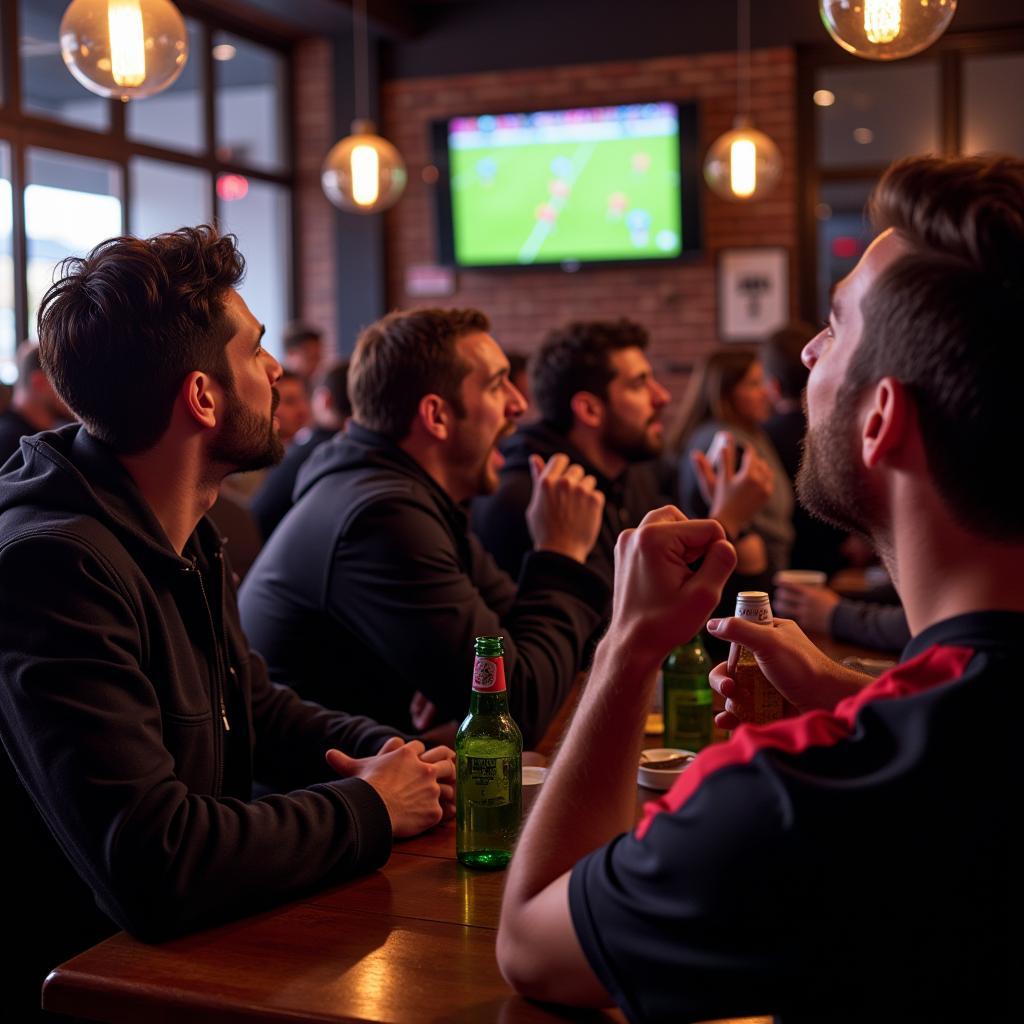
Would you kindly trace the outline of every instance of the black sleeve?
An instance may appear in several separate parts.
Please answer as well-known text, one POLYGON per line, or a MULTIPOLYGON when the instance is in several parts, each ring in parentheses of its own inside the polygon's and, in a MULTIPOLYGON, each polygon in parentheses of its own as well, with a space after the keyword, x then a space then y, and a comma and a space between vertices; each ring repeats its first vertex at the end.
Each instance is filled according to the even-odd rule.
POLYGON ((511 596, 512 581, 488 559, 477 559, 476 578, 470 577, 453 546, 451 536, 433 514, 413 501, 388 500, 364 511, 338 544, 329 586, 329 614, 348 625, 398 677, 425 694, 438 708, 438 720, 462 717, 467 706, 475 636, 500 633, 505 636, 505 659, 511 709, 529 747, 539 739, 566 696, 579 669, 590 634, 599 626, 608 597, 608 585, 589 569, 567 557, 548 552, 531 552, 525 561, 518 589, 501 616, 483 598, 500 592, 511 596))
POLYGON ((793 982, 777 965, 793 952, 787 925, 803 908, 786 904, 792 889, 778 848, 786 839, 776 796, 750 771, 735 771, 711 785, 705 783, 683 811, 659 813, 643 838, 627 833, 579 861, 570 874, 569 903, 575 931, 593 971, 632 1021, 691 1021, 769 1013, 780 1004, 780 991, 793 982))
MULTIPOLYGON (((258 526, 265 542, 292 506, 292 496, 298 472, 309 453, 300 448, 292 448, 286 455, 283 461, 277 466, 271 469, 260 488, 253 497, 249 505, 250 511, 258 526)), ((311 452, 313 446, 309 446, 311 452)))
POLYGON ((905 613, 901 605, 887 605, 849 599, 843 599, 834 607, 830 627, 834 639, 892 653, 900 653, 910 640, 910 632, 905 613))
POLYGON ((475 499, 472 504, 471 527, 485 549, 493 558, 499 567, 514 578, 518 577, 524 556, 533 549, 533 542, 526 519, 526 512, 532 493, 532 482, 529 472, 511 471, 503 474, 498 488, 493 494, 475 499))
MULTIPOLYGON (((372 787, 358 779, 315 785, 309 789, 249 802, 192 792, 181 779, 174 758, 164 743, 165 711, 155 684, 145 670, 145 620, 130 591, 104 557, 83 542, 51 536, 9 543, 0 553, 0 733, 18 775, 67 857, 117 924, 142 938, 155 939, 222 917, 285 899, 316 883, 380 866, 390 854, 391 832, 387 809, 372 787)), ((265 724, 281 711, 280 695, 261 691, 259 718, 265 724)), ((174 729, 210 730, 212 714, 173 722, 174 729)))

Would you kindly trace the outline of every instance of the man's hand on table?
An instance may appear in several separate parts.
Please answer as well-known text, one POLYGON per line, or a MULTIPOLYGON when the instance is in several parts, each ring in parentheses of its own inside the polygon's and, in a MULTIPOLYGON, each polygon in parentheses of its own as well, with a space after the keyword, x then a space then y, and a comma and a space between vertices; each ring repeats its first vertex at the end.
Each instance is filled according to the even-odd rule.
MULTIPOLYGON (((868 680, 863 674, 845 668, 831 659, 814 644, 794 621, 776 618, 771 628, 741 619, 731 617, 708 622, 708 632, 720 639, 741 644, 753 652, 764 675, 789 702, 802 712, 816 709, 831 710, 842 700, 860 691, 868 680)), ((716 716, 716 725, 723 729, 734 729, 750 718, 751 694, 729 675, 726 662, 716 665, 710 674, 710 686, 725 699, 725 711, 716 716)))
POLYGON ((394 838, 403 838, 419 834, 454 814, 454 786, 455 774, 454 751, 442 745, 426 751, 423 743, 417 740, 407 742, 398 737, 392 737, 383 744, 377 755, 357 760, 336 749, 328 750, 326 757, 329 765, 342 776, 362 778, 378 792, 389 813, 394 838))

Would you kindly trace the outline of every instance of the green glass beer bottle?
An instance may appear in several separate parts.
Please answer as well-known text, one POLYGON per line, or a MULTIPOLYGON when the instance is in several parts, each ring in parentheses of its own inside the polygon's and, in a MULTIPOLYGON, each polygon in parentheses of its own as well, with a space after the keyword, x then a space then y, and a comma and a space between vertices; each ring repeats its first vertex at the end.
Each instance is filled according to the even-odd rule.
POLYGON ((664 722, 664 744, 668 747, 699 751, 712 742, 713 721, 712 692, 708 679, 710 666, 704 652, 699 632, 689 643, 679 645, 670 652, 662 665, 662 695, 664 722))
POLYGON ((456 849, 459 862, 469 867, 495 869, 506 867, 511 857, 521 820, 522 734, 509 713, 504 670, 502 637, 486 636, 475 639, 475 660, 469 713, 460 726, 455 739, 457 775, 456 822, 456 849))

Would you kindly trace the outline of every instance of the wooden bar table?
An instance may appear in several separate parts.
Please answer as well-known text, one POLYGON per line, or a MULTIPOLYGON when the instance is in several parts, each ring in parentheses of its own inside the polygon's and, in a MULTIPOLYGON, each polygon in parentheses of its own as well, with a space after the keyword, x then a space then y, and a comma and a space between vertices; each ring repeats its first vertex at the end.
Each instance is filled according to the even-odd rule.
MULTIPOLYGON (((280 908, 159 945, 147 945, 121 932, 53 970, 43 986, 43 1007, 49 1011, 114 1024, 207 1024, 211 1022, 387 1022, 393 1024, 554 1024, 558 1022, 625 1022, 619 1010, 577 1011, 533 1003, 514 994, 501 977, 493 954, 504 872, 483 873, 464 870, 454 858, 454 824, 448 823, 419 838, 397 845, 388 864, 377 873, 311 895, 280 908)), ((745 1018, 719 1024, 770 1024, 770 1018, 745 1018)), ((658 794, 639 790, 640 801, 658 794)))
MULTIPOLYGON (((389 862, 378 872, 310 894, 282 907, 158 945, 148 945, 121 933, 55 968, 43 986, 43 1007, 49 1011, 114 1024, 200 1024, 217 1021, 296 1022, 387 1022, 391 1024, 541 1024, 558 1021, 625 1021, 619 1010, 576 1012, 533 1003, 516 996, 498 973, 494 949, 505 872, 470 872, 455 861, 454 823, 449 822, 420 837, 396 844, 389 862)), ((660 794, 640 789, 637 804, 660 794)), ((847 654, 833 647, 832 657, 847 654)))
POLYGON ((233 1021, 393 1022, 397 1024, 504 1022, 529 1024, 565 1020, 624 1021, 619 1011, 575 1014, 529 1002, 515 995, 500 976, 493 952, 505 872, 470 872, 455 861, 453 822, 396 846, 388 864, 376 873, 309 895, 280 908, 158 945, 148 945, 121 933, 54 969, 43 986, 43 1005, 46 1010, 106 1022, 161 1024, 233 1021))

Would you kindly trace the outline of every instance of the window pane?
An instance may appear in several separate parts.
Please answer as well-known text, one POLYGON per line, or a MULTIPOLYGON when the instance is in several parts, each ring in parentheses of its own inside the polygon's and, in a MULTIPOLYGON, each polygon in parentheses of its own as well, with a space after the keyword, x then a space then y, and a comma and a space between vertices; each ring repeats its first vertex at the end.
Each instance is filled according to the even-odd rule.
POLYGON ((10 182, 10 148, 6 143, 0 142, 0 383, 7 384, 13 383, 16 377, 15 354, 17 339, 15 331, 12 227, 12 194, 10 182))
POLYGON ((130 230, 135 236, 148 237, 184 226, 191 226, 212 221, 209 173, 194 168, 143 158, 134 158, 130 163, 130 230))
POLYGON ((266 345, 276 356, 280 356, 281 340, 284 326, 289 318, 291 233, 289 191, 285 188, 260 181, 249 181, 236 175, 227 175, 218 180, 220 222, 222 230, 236 234, 247 265, 245 281, 239 290, 257 319, 266 325, 266 345), (240 195, 243 183, 248 186, 240 198, 224 199, 228 195, 240 195), (225 178, 231 183, 228 189, 225 178))
POLYGON ((213 38, 216 112, 216 153, 219 159, 272 171, 284 171, 286 162, 283 139, 286 60, 276 52, 228 33, 216 33, 213 38))
POLYGON ((120 173, 116 166, 107 162, 36 149, 29 149, 26 162, 27 184, 24 199, 28 263, 27 274, 30 336, 36 337, 35 317, 40 300, 52 282, 55 265, 67 255, 83 255, 100 241, 122 232, 120 173))
POLYGON ((884 166, 900 156, 940 152, 940 79, 938 62, 928 62, 879 67, 827 68, 818 72, 815 89, 833 93, 834 101, 830 106, 816 106, 819 163, 826 167, 884 166))
POLYGON ((19 10, 22 104, 23 110, 96 130, 108 130, 110 123, 110 102, 89 92, 73 78, 65 66, 60 52, 59 25, 69 0, 21 0, 19 10))
POLYGON ((1020 112, 1020 98, 1024 91, 1024 54, 1002 54, 979 57, 968 57, 964 59, 963 131, 962 148, 964 153, 1003 152, 1024 155, 1024 120, 1020 112))
POLYGON ((873 236, 865 214, 867 201, 874 185, 873 181, 822 183, 816 210, 818 227, 817 294, 819 319, 823 320, 828 316, 831 287, 851 271, 873 236))
POLYGON ((189 42, 189 58, 180 75, 169 88, 145 100, 130 102, 126 105, 126 132, 129 139, 197 154, 205 149, 205 109, 203 100, 204 54, 200 52, 203 36, 201 26, 193 20, 186 20, 189 42))

